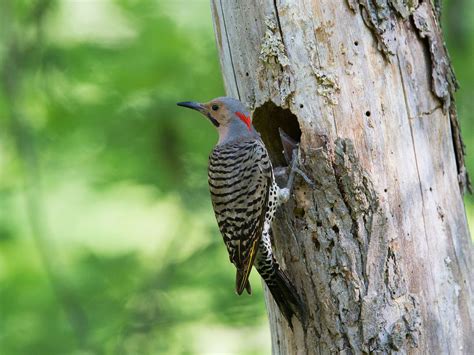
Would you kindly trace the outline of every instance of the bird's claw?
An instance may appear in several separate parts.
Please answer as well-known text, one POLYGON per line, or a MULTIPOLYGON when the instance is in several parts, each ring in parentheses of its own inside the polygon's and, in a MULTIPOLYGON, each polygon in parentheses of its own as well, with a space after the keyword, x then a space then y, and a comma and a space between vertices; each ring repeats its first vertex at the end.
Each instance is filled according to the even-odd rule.
POLYGON ((294 177, 295 173, 296 173, 302 177, 308 185, 310 185, 314 189, 315 185, 313 181, 298 167, 299 160, 298 155, 298 150, 299 148, 297 144, 292 153, 292 160, 291 164, 290 169, 288 184, 287 188, 291 191, 294 180, 294 177))
POLYGON ((297 167, 293 168, 294 172, 301 176, 305 181, 305 182, 313 188, 315 187, 315 183, 300 169, 297 167))
POLYGON ((289 200, 290 196, 290 190, 287 188, 283 188, 279 190, 279 196, 280 203, 285 203, 289 200))

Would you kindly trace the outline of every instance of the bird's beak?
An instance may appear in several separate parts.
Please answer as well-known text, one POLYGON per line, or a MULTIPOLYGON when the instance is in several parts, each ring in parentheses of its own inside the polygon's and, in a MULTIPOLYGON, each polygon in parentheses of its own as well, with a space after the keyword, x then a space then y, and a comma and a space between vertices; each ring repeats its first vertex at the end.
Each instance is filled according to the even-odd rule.
POLYGON ((205 109, 204 108, 200 103, 196 102, 180 102, 176 105, 188 108, 201 112, 205 109))

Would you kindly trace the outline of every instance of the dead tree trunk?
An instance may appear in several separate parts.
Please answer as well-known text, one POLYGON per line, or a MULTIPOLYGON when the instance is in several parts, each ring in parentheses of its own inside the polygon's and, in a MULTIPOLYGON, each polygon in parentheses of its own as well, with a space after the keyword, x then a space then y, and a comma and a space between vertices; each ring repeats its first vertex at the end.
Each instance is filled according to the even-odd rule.
POLYGON ((253 1, 211 0, 216 36, 226 88, 229 95, 239 98, 254 110, 253 120, 268 147, 275 166, 284 164, 278 132, 278 126, 299 141, 301 166, 316 184, 315 190, 300 180, 292 200, 278 215, 273 227, 277 255, 309 307, 309 325, 290 329, 267 293, 267 302, 272 334, 273 352, 278 354, 315 353, 415 353, 452 354, 468 353, 474 349, 473 265, 473 253, 463 205, 462 192, 469 184, 464 165, 463 149, 453 98, 456 83, 444 45, 435 9, 429 0, 402 1, 398 0, 295 0, 253 1))

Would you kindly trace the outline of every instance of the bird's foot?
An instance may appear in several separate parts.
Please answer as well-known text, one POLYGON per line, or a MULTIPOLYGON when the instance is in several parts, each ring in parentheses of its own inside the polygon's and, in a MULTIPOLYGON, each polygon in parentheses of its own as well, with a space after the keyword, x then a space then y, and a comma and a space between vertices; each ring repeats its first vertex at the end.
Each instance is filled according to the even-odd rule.
POLYGON ((298 145, 297 147, 293 149, 292 155, 292 159, 290 169, 289 176, 286 188, 288 191, 288 195, 290 194, 293 188, 295 174, 299 175, 304 179, 307 184, 314 188, 315 184, 314 183, 298 166, 298 145))
POLYGON ((290 197, 290 190, 287 188, 280 188, 278 192, 278 199, 280 204, 287 203, 290 197))

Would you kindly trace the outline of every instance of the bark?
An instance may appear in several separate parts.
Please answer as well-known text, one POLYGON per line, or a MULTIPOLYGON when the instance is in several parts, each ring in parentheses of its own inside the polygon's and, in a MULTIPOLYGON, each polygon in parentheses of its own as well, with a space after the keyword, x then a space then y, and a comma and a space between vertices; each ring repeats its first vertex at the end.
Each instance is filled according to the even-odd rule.
POLYGON ((279 354, 312 353, 468 353, 474 346, 472 289, 473 285, 473 253, 463 205, 462 191, 470 186, 464 163, 464 153, 453 97, 457 84, 446 52, 434 5, 429 0, 301 0, 251 1, 211 0, 216 36, 227 94, 239 98, 254 110, 253 120, 268 148, 275 166, 284 165, 278 133, 279 126, 300 143, 300 166, 315 183, 314 190, 299 178, 292 200, 278 213, 273 229, 276 254, 308 306, 310 322, 306 326, 296 323, 291 330, 267 292, 266 296, 271 328, 273 352, 279 354))

